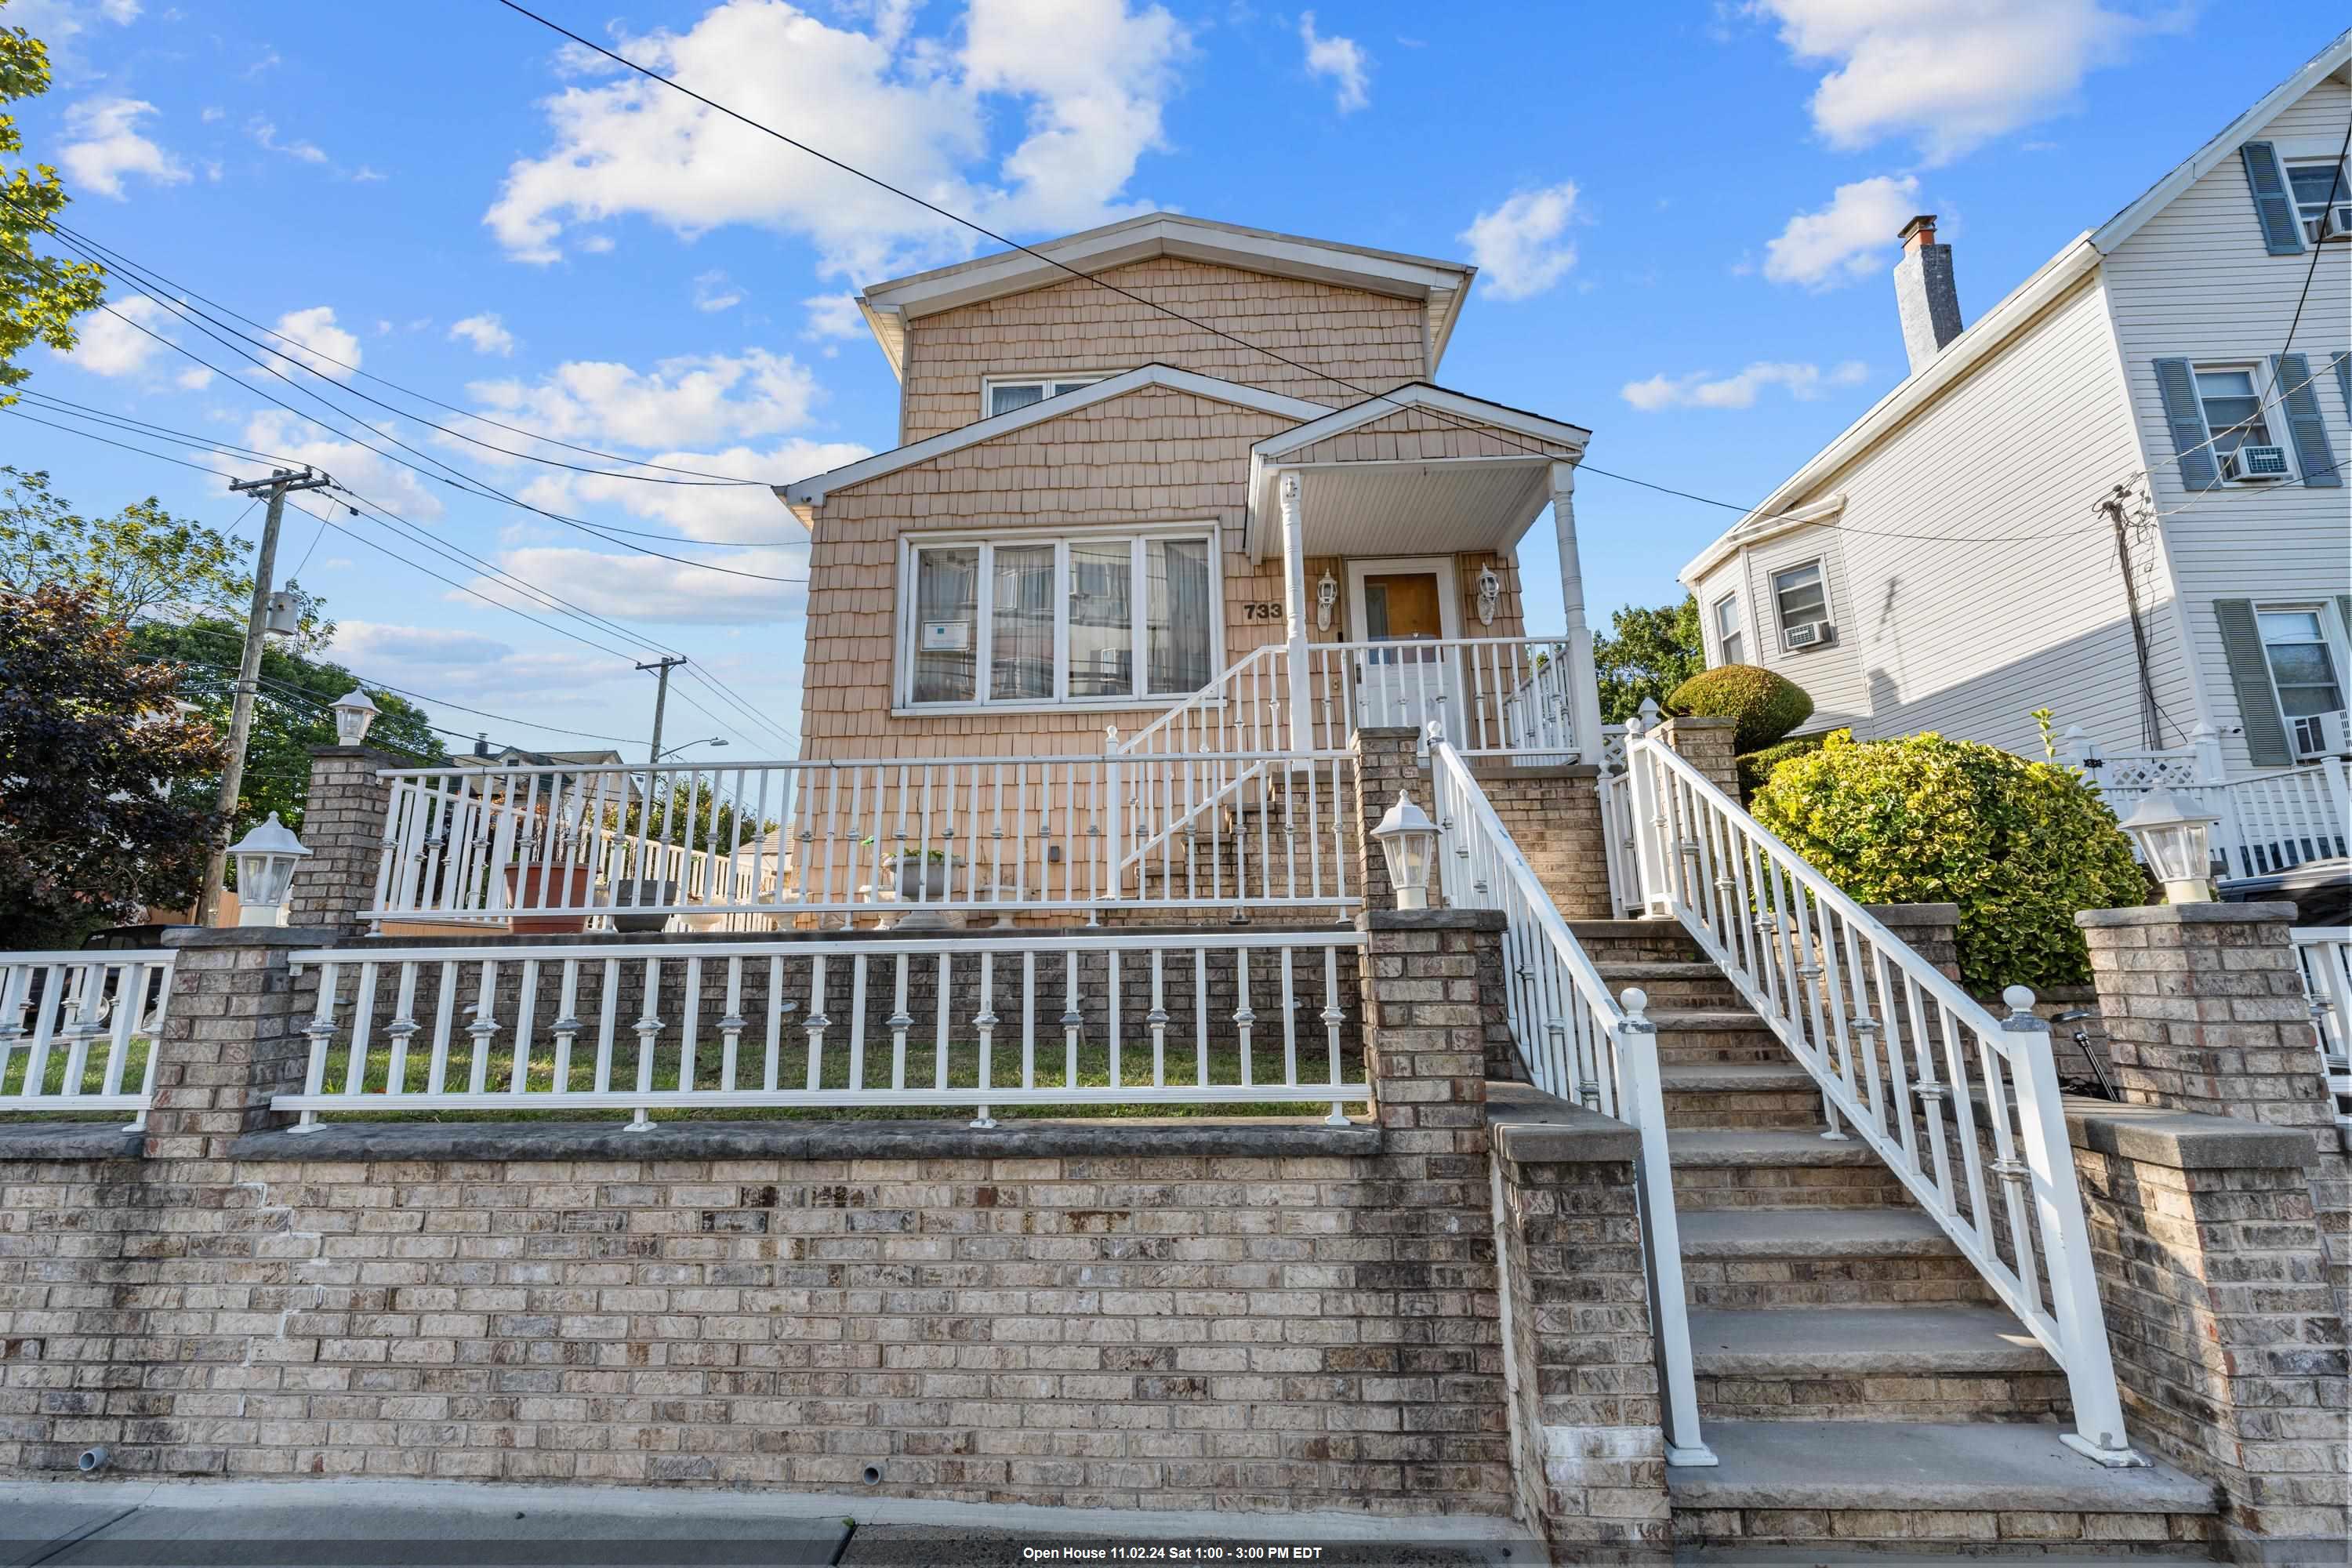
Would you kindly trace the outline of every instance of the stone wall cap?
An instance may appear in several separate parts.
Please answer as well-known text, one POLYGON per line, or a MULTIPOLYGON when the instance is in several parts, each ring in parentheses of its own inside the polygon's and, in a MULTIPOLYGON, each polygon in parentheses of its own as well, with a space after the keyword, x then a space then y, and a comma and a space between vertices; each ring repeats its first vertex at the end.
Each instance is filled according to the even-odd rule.
POLYGON ((1370 931, 1499 931, 1507 928, 1507 917, 1502 910, 1448 909, 1413 910, 1371 910, 1360 912, 1356 921, 1358 930, 1370 931))
POLYGON ((163 946, 175 949, 253 947, 263 948, 317 948, 333 946, 346 940, 347 929, 341 927, 231 927, 192 928, 165 931, 161 939, 163 946))
POLYGON ((1640 1155, 1640 1135, 1633 1127, 1518 1081, 1490 1080, 1486 1087, 1486 1121, 1500 1156, 1519 1163, 1633 1162, 1640 1155))
POLYGON ((1662 726, 1671 726, 1683 729, 1696 728, 1706 729, 1736 729, 1738 721, 1732 717, 1707 715, 1666 716, 1661 722, 1662 726))
MULTIPOLYGON (((530 933, 516 935, 501 930, 477 930, 445 935, 354 935, 339 927, 322 945, 352 950, 360 956, 389 950, 465 948, 669 946, 689 951, 714 945, 773 944, 782 947, 810 943, 871 942, 883 947, 911 934, 927 941, 982 942, 1005 937, 1005 930, 979 924, 962 929, 929 929, 910 933, 870 926, 851 930, 787 931, 530 933)), ((1192 945, 1206 928, 1197 924, 1127 924, 1090 927, 1076 922, 1067 925, 1020 927, 1014 934, 1023 940, 1074 936, 1168 936, 1187 939, 1177 945, 1192 945)), ((1234 929, 1254 935, 1328 936, 1336 928, 1330 923, 1255 921, 1234 929)))
POLYGON ((1882 923, 1891 928, 1917 925, 1958 925, 1960 916, 1960 907, 1955 902, 1864 903, 1864 910, 1882 923))
POLYGON ((2181 1170, 2251 1168, 2300 1169, 2312 1161, 2317 1147, 2312 1131, 2146 1105, 2129 1105, 2071 1095, 2063 1102, 2072 1143, 2101 1153, 2181 1170))
POLYGON ((2289 900, 2237 903, 2204 902, 2182 905, 2158 904, 2138 907, 2080 910, 2074 916, 2075 923, 2084 930, 2141 926, 2271 922, 2292 923, 2297 916, 2297 906, 2289 900))
POLYGON ((446 1160, 455 1161, 772 1159, 838 1160, 1105 1156, 1370 1157, 1382 1150, 1381 1130, 1363 1121, 1337 1127, 1302 1119, 1168 1118, 1107 1121, 1007 1120, 993 1129, 974 1129, 961 1121, 674 1121, 633 1133, 621 1122, 329 1122, 310 1132, 277 1130, 245 1134, 231 1148, 232 1158, 259 1161, 446 1160))
POLYGON ((383 767, 404 768, 415 766, 415 759, 377 748, 362 745, 324 744, 306 747, 308 754, 314 759, 356 759, 374 762, 383 767))
POLYGON ((0 1162, 133 1159, 142 1157, 146 1133, 142 1130, 127 1130, 118 1119, 101 1122, 58 1121, 0 1123, 0 1162))

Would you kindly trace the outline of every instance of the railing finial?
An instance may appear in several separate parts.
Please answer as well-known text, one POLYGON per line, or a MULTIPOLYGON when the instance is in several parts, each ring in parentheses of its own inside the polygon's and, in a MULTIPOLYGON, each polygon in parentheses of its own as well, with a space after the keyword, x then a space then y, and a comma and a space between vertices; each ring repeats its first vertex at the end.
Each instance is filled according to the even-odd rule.
POLYGON ((1446 740, 1444 723, 1441 720, 1433 719, 1425 724, 1425 735, 1432 745, 1442 743, 1446 740))
POLYGON ((2002 990, 2001 1000, 2011 1012, 2001 1021, 2003 1029, 2017 1031, 2046 1030, 2050 1026, 2032 1012, 2036 999, 2033 990, 2021 984, 2013 984, 2002 990))

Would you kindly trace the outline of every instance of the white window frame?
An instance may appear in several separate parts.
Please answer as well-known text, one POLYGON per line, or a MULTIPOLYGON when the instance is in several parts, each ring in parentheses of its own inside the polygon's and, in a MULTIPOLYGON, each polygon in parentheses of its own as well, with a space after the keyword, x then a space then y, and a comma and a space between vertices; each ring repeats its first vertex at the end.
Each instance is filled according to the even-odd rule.
MULTIPOLYGON (((1071 372, 1027 373, 984 376, 982 380, 980 417, 992 417, 994 391, 1001 386, 1040 385, 1049 388, 1057 384, 1070 384, 1072 391, 1082 385, 1091 385, 1122 373, 1112 370, 1083 370, 1071 372)), ((1041 401, 1049 402, 1055 394, 1048 389, 1041 401)))
POLYGON ((1154 539, 1204 540, 1208 544, 1211 602, 1216 608, 1210 629, 1209 682, 1202 689, 1213 689, 1226 668, 1222 531, 1216 522, 1204 520, 1136 527, 1085 528, 1068 530, 955 531, 901 535, 899 543, 891 715, 898 718, 950 714, 1163 710, 1186 700, 1192 691, 1117 698, 1070 698, 1067 615, 1071 546, 1118 541, 1131 543, 1133 620, 1130 629, 1134 679, 1139 687, 1149 681, 1149 580, 1144 563, 1144 542, 1154 539), (993 592, 992 549, 1055 547, 1054 696, 990 700, 993 592), (975 613, 974 699, 918 703, 913 699, 917 598, 917 554, 920 550, 980 546, 979 584, 975 613))
POLYGON ((1803 655, 1834 646, 1834 619, 1825 554, 1769 567, 1766 571, 1766 588, 1771 601, 1777 651, 1784 655, 1803 655), (1785 616, 1779 579, 1786 574, 1802 570, 1809 566, 1815 570, 1822 596, 1821 621, 1832 628, 1832 637, 1803 647, 1790 647, 1786 639, 1789 624, 1785 616))
POLYGON ((2288 197, 2301 224, 2306 244, 2323 243, 2319 224, 2329 205, 2352 215, 2352 168, 2344 168, 2336 156, 2331 154, 2314 157, 2281 156, 2281 176, 2286 182, 2288 197), (2316 215, 2308 212, 2305 205, 2294 194, 2292 174, 2296 168, 2325 167, 2341 167, 2346 177, 2336 191, 2334 202, 2321 205, 2316 215))
POLYGON ((1709 630, 1716 644, 1716 662, 1718 667, 1741 662, 1729 658, 1727 639, 1735 637, 1740 639, 1744 655, 1744 644, 1750 629, 1741 611, 1741 591, 1737 588, 1715 598, 1710 615, 1709 630), (1730 608, 1732 619, 1738 623, 1734 628, 1726 631, 1724 612, 1727 606, 1730 608))
POLYGON ((2330 602, 2306 598, 2303 600, 2257 601, 2252 605, 2257 638, 2263 648, 2263 668, 2279 717, 2288 731, 2291 747, 2294 746, 2293 734, 2299 719, 2286 711, 2285 699, 2269 654, 2271 641, 2262 631, 2261 617, 2266 614, 2307 614, 2315 616, 2321 644, 2329 658, 2338 695, 2352 707, 2352 671, 2347 671, 2347 628, 2339 625, 2336 606, 2330 602))
POLYGON ((2272 368, 2263 358, 2192 360, 2189 364, 2192 395, 2206 443, 2205 448, 2224 485, 2259 489, 2301 482, 2298 454, 2284 426, 2284 409, 2275 395, 2272 368), (2259 479, 2246 479, 2226 470, 2225 456, 2214 444, 2216 435, 2206 414, 2203 396, 2196 380, 2202 374, 2241 371, 2250 373, 2267 441, 2258 444, 2280 447, 2284 454, 2288 473, 2259 479))

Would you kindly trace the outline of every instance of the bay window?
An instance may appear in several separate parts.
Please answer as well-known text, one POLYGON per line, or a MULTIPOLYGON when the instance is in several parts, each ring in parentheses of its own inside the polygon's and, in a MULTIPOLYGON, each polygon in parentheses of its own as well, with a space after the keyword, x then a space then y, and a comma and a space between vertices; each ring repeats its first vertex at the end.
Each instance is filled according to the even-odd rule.
POLYGON ((1124 703, 1185 696, 1209 684, 1216 672, 1222 616, 1214 533, 1204 528, 1122 533, 908 540, 901 582, 901 703, 906 707, 1124 703))

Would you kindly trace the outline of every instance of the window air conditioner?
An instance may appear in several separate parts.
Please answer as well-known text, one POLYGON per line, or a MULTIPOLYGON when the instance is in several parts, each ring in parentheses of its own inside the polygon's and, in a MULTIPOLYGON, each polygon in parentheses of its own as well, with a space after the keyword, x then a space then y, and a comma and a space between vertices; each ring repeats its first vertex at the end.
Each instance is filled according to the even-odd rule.
POLYGON ((1791 649, 1829 644, 1834 640, 1834 626, 1825 620, 1789 625, 1784 631, 1784 642, 1786 647, 1791 649))
POLYGON ((2345 239, 2352 239, 2352 206, 2338 205, 2328 208, 2320 216, 2318 238, 2323 241, 2345 239))
POLYGON ((2294 745, 2298 760, 2323 758, 2342 753, 2347 750, 2345 731, 2346 712, 2339 710, 2295 718, 2292 723, 2294 745))
POLYGON ((2284 479, 2291 477, 2291 469, 2284 446, 2273 445, 2242 445, 2224 459, 2229 477, 2242 481, 2284 479))

